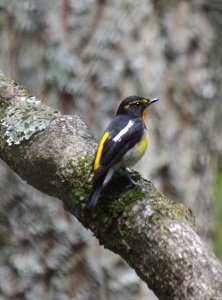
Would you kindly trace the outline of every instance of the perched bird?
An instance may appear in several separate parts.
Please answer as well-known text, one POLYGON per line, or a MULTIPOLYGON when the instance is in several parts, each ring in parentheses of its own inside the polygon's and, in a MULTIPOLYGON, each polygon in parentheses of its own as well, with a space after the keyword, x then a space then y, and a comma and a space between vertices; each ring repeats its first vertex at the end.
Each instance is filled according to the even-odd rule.
POLYGON ((131 177, 127 167, 132 166, 139 161, 144 154, 148 144, 148 137, 146 125, 146 115, 148 106, 158 100, 157 98, 151 99, 147 99, 143 97, 135 96, 131 96, 124 99, 120 104, 115 117, 110 124, 104 133, 101 139, 97 149, 93 165, 93 185, 86 208, 92 208, 96 205, 102 189, 109 181, 115 171, 121 168, 133 184, 137 184, 131 177))

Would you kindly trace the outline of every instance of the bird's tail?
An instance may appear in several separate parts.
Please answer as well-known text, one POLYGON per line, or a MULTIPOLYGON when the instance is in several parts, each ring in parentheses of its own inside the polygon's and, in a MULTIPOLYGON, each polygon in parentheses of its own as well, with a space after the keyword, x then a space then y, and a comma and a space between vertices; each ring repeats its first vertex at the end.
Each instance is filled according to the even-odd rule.
POLYGON ((89 196, 88 202, 86 206, 87 209, 89 209, 93 208, 96 204, 100 195, 103 185, 106 175, 105 173, 104 175, 100 177, 97 181, 94 182, 92 189, 89 196))

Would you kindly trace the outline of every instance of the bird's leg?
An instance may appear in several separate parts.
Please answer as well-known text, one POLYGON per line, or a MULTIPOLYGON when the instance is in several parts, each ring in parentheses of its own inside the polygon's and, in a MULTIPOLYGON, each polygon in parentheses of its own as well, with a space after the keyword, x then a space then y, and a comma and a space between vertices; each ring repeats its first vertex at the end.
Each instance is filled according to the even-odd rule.
POLYGON ((122 172, 126 175, 129 180, 133 185, 142 186, 142 184, 138 182, 135 181, 132 177, 132 175, 129 169, 128 168, 124 168, 123 170, 122 168, 122 172))

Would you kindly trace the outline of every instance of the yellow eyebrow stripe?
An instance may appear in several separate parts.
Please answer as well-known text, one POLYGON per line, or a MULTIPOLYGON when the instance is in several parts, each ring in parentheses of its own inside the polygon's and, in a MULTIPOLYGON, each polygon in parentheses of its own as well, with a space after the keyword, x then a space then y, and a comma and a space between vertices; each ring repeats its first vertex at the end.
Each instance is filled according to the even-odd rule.
POLYGON ((103 136, 99 144, 96 155, 94 163, 94 172, 96 171, 99 166, 102 152, 104 144, 108 137, 110 133, 107 131, 106 131, 103 136))
POLYGON ((132 105, 138 102, 146 103, 149 101, 147 99, 144 99, 140 100, 135 100, 131 102, 130 102, 126 105, 123 107, 127 109, 128 108, 132 105))

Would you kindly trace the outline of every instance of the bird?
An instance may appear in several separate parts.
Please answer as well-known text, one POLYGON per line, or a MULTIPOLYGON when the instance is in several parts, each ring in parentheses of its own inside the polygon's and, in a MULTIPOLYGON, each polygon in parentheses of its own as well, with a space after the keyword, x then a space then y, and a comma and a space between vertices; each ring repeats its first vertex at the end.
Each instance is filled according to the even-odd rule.
POLYGON ((89 209, 93 208, 97 203, 103 188, 109 181, 111 179, 114 172, 121 169, 129 179, 132 184, 138 184, 133 179, 128 168, 136 164, 143 156, 148 146, 148 136, 146 122, 147 111, 149 106, 159 100, 158 98, 149 99, 138 96, 130 96, 122 100, 117 110, 116 115, 103 134, 96 151, 92 169, 93 173, 92 181, 93 185, 90 192, 86 208, 89 209))

